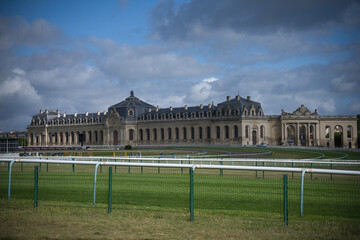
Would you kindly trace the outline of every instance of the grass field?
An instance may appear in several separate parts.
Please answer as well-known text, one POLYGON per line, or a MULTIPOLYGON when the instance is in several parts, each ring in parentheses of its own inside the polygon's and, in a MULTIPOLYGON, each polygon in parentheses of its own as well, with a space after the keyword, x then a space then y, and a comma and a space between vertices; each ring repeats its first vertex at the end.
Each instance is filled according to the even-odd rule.
MULTIPOLYGON (((0 239, 221 239, 360 239, 360 178, 351 176, 333 176, 332 181, 329 175, 315 175, 310 180, 310 174, 306 175, 304 190, 304 216, 299 218, 300 183, 299 174, 295 174, 294 178, 288 173, 289 226, 284 228, 283 213, 283 173, 271 174, 265 171, 263 180, 262 170, 257 172, 225 171, 221 178, 218 170, 209 170, 199 169, 195 170, 194 184, 195 222, 189 222, 189 176, 186 168, 181 175, 180 169, 160 169, 160 175, 157 168, 146 168, 142 175, 139 167, 129 167, 117 167, 116 175, 113 168, 113 180, 112 211, 111 215, 107 214, 108 190, 108 166, 98 170, 96 205, 93 206, 93 188, 94 166, 76 166, 74 174, 71 165, 43 164, 39 177, 39 207, 34 210, 34 186, 33 179, 34 164, 24 164, 22 172, 19 164, 14 164, 12 174, 11 202, 7 200, 7 183, 8 177, 7 164, 0 164, 0 239)), ((293 155, 294 153, 284 151, 284 155, 293 155)), ((301 152, 299 158, 310 154, 301 152)), ((348 156, 355 159, 358 153, 348 156)), ((330 157, 337 154, 326 153, 330 157)))

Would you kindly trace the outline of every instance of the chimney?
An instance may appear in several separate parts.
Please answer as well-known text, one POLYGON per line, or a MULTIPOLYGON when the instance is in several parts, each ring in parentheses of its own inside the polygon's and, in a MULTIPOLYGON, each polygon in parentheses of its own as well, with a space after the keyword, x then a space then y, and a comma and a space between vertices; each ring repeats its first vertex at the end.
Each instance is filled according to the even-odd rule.
POLYGON ((48 114, 49 112, 49 110, 47 109, 45 109, 45 113, 48 114))
POLYGON ((212 104, 208 104, 208 108, 211 109, 212 108, 212 104))
POLYGON ((86 112, 85 115, 88 116, 88 112, 86 112))
POLYGON ((185 110, 188 110, 188 106, 186 105, 184 106, 185 110))
POLYGON ((171 105, 170 107, 170 111, 173 111, 173 107, 171 105))
POLYGON ((203 104, 200 104, 200 109, 203 109, 203 104))
POLYGON ((236 98, 237 101, 241 100, 240 99, 240 95, 237 95, 236 98))
POLYGON ((66 113, 64 113, 63 115, 64 119, 66 117, 66 113))
POLYGON ((251 100, 251 96, 247 96, 247 100, 251 100))
POLYGON ((158 105, 155 109, 156 113, 157 111, 158 113, 159 107, 158 105))
POLYGON ((97 113, 98 117, 100 114, 99 110, 97 113))
POLYGON ((77 117, 77 113, 75 111, 74 116, 75 117, 77 117))
POLYGON ((108 112, 104 110, 103 113, 103 115, 106 115, 107 113, 108 112))
POLYGON ((41 114, 43 114, 43 110, 41 108, 40 113, 41 114))
POLYGON ((230 100, 230 96, 227 96, 227 100, 229 103, 230 100))

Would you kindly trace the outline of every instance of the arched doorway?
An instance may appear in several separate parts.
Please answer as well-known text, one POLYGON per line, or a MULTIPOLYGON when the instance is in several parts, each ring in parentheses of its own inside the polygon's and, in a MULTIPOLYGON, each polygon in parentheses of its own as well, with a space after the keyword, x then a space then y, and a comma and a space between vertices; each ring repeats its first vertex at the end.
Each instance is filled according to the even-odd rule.
POLYGON ((299 129, 299 139, 301 146, 306 146, 306 127, 303 125, 301 125, 299 129))
POLYGON ((254 131, 252 131, 252 144, 255 145, 257 144, 257 140, 256 135, 257 137, 257 133, 254 129, 254 131))
POLYGON ((337 147, 343 147, 343 130, 342 126, 338 125, 336 127, 335 125, 334 132, 334 146, 337 147))
POLYGON ((113 133, 113 145, 118 145, 118 131, 115 130, 113 133))
POLYGON ((287 127, 287 145, 291 146, 294 145, 295 145, 295 127, 291 125, 287 127))

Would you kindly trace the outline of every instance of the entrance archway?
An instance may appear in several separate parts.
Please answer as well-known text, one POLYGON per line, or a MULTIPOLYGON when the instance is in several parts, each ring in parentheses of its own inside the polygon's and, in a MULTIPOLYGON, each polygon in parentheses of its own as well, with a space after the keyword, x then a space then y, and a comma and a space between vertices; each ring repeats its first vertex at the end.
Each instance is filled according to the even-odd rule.
POLYGON ((299 129, 299 139, 301 146, 306 146, 306 127, 303 125, 301 125, 299 129))
POLYGON ((291 125, 287 127, 287 145, 292 146, 290 145, 295 145, 295 127, 291 125))
POLYGON ((342 126, 338 125, 336 127, 335 125, 334 132, 334 146, 337 147, 343 147, 343 130, 342 126))
POLYGON ((113 145, 118 145, 118 131, 114 131, 113 134, 113 145))
POLYGON ((257 144, 257 140, 256 135, 257 137, 257 133, 254 129, 254 131, 252 131, 252 144, 255 145, 257 144))

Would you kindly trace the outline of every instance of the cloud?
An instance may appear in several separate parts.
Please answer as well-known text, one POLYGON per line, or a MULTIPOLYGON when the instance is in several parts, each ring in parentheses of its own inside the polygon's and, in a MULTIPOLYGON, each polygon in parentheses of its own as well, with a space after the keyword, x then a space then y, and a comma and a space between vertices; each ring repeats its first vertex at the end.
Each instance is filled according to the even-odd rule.
POLYGON ((241 33, 263 34, 278 31, 292 32, 293 31, 305 31, 316 28, 340 25, 346 23, 359 24, 358 11, 359 4, 356 0, 333 1, 322 0, 314 1, 298 1, 276 0, 270 3, 265 0, 256 1, 246 0, 228 0, 224 1, 212 0, 205 1, 199 0, 188 1, 177 6, 173 1, 163 1, 159 2, 153 11, 151 21, 154 34, 163 39, 182 39, 191 38, 200 31, 209 31, 223 29, 229 29, 234 32, 241 33))
POLYGON ((2 121, 9 121, 13 118, 15 118, 19 115, 25 115, 33 113, 36 108, 41 100, 41 97, 29 80, 26 75, 25 71, 16 67, 11 73, 4 81, 0 82, 0 125, 2 126, 2 121))
POLYGON ((64 37, 63 32, 47 21, 43 19, 36 19, 30 24, 22 17, 18 16, 14 17, 10 17, 0 16, 0 50, 4 50, 9 49, 14 46, 41 46, 52 45, 57 44, 65 40, 65 35, 64 37))

